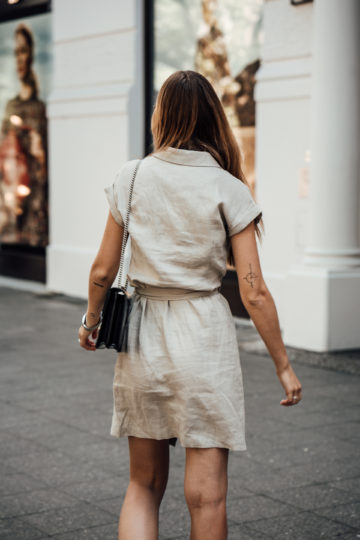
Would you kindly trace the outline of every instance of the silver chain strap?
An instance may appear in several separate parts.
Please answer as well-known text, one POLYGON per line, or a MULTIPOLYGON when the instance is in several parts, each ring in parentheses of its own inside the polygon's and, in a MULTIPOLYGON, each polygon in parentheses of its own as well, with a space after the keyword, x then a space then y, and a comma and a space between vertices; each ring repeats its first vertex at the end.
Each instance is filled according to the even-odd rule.
POLYGON ((138 168, 141 162, 140 159, 137 163, 133 173, 132 179, 130 185, 129 192, 129 196, 125 221, 124 226, 122 244, 120 260, 119 272, 118 281, 118 288, 120 288, 125 292, 127 288, 128 284, 128 277, 126 280, 124 287, 121 286, 121 282, 122 278, 124 263, 124 258, 125 248, 127 240, 130 211, 134 184, 138 168))

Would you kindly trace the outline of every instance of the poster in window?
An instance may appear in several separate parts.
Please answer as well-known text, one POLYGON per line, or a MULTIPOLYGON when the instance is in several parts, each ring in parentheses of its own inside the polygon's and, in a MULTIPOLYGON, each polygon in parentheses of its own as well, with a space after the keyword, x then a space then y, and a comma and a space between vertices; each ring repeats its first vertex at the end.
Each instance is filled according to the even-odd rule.
POLYGON ((179 69, 191 69, 199 72, 211 82, 221 101, 242 152, 244 173, 253 191, 255 184, 255 113, 254 90, 257 71, 260 65, 260 49, 263 39, 262 18, 264 0, 184 0, 176 2, 165 0, 154 0, 154 85, 156 94, 164 81, 170 74, 179 69))
POLYGON ((46 246, 48 242, 48 151, 47 128, 46 99, 50 89, 52 60, 51 39, 51 14, 47 13, 9 22, 3 22, 0 26, 0 120, 1 124, 0 141, 0 243, 17 244, 36 246, 46 246))

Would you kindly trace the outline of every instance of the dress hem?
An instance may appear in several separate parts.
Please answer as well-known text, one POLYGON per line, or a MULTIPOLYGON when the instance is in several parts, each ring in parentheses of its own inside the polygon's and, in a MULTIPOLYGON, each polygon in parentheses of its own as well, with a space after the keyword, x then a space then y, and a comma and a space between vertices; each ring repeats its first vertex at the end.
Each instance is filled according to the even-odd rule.
POLYGON ((200 444, 196 443, 192 443, 188 444, 177 435, 173 435, 161 437, 145 437, 142 435, 135 432, 123 431, 117 431, 111 430, 110 435, 116 438, 119 438, 131 436, 148 439, 155 440, 169 440, 169 444, 171 444, 170 441, 171 440, 177 439, 182 447, 185 448, 225 448, 234 451, 247 451, 247 447, 246 444, 234 445, 221 445, 217 443, 212 443, 212 442, 200 444))

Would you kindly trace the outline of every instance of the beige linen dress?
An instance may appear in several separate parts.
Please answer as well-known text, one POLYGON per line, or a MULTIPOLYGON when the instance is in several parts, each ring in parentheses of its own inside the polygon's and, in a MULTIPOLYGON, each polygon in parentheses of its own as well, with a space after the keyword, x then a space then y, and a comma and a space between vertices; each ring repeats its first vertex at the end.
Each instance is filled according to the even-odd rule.
MULTIPOLYGON (((130 286, 135 287, 133 294, 134 302, 129 325, 128 353, 117 353, 113 385, 113 413, 110 434, 116 437, 129 436, 156 439, 167 439, 174 446, 178 438, 183 447, 219 447, 246 451, 244 397, 242 373, 234 323, 228 302, 219 291, 222 279, 226 272, 226 259, 231 236, 242 230, 261 213, 247 186, 222 168, 209 152, 170 148, 142 159, 134 185, 129 225, 131 256, 128 274, 130 286)), ((131 179, 137 159, 124 164, 116 175, 114 183, 106 187, 105 191, 112 215, 121 226, 125 217, 131 179)))

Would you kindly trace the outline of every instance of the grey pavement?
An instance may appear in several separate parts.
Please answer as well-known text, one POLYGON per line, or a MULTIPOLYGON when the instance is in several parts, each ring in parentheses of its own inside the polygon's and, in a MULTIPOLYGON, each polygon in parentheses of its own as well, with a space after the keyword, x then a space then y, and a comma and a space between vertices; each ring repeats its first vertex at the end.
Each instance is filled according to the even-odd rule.
MULTIPOLYGON (((86 304, 83 300, 59 295, 0 287, 0 376, 0 470, 0 539, 20 540, 54 538, 61 540, 117 540, 118 517, 128 481, 128 450, 126 438, 117 439, 110 435, 112 407, 112 383, 116 352, 107 350, 88 352, 80 348, 77 341, 77 332, 86 304)), ((289 349, 293 365, 303 387, 303 399, 298 405, 286 408, 278 404, 284 395, 271 361, 252 326, 238 324, 238 331, 245 390, 247 452, 230 452, 228 506, 229 540, 291 539, 295 540, 360 538, 360 450, 359 352, 323 355, 289 349)), ((178 441, 177 447, 170 447, 171 464, 169 482, 160 512, 160 539, 184 540, 189 538, 190 522, 183 494, 183 479, 185 451, 178 441)))

